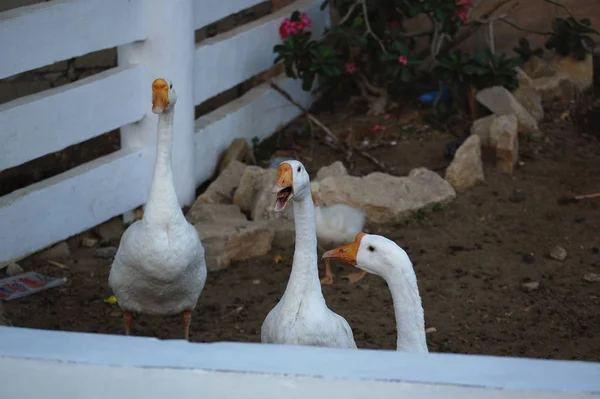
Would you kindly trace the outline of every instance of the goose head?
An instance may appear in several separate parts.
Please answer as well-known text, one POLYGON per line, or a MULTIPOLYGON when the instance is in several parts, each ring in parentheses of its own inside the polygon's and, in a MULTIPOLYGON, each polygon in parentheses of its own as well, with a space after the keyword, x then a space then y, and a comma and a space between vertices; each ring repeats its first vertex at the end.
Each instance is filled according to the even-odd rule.
POLYGON ((166 79, 160 78, 155 79, 152 85, 152 112, 156 114, 160 114, 166 110, 171 110, 174 106, 177 100, 177 96, 173 86, 172 82, 166 79))
POLYGON ((336 259, 353 265, 369 273, 377 275, 386 279, 400 268, 408 267, 412 268, 412 264, 405 251, 394 242, 380 235, 372 235, 361 232, 356 235, 352 243, 331 250, 324 253, 323 258, 327 258, 336 259))
POLYGON ((301 162, 294 160, 289 160, 281 163, 277 169, 277 176, 276 181, 272 189, 273 193, 277 194, 277 198, 274 207, 274 211, 279 212, 283 211, 292 198, 301 199, 307 195, 311 195, 310 188, 310 178, 304 166, 301 162))

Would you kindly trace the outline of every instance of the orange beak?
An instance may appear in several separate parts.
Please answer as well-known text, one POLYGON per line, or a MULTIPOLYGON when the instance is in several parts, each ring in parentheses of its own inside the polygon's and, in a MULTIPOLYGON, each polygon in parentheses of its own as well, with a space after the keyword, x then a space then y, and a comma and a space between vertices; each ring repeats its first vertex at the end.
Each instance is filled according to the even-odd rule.
POLYGON ((356 265, 356 258, 358 250, 359 249, 362 237, 366 235, 365 233, 361 232, 355 236, 355 240, 351 243, 344 246, 333 249, 329 251, 325 252, 322 258, 327 258, 336 259, 348 263, 352 265, 356 265))
POLYGON ((169 85, 164 79, 160 78, 154 81, 152 85, 152 105, 153 103, 152 112, 158 114, 162 113, 165 108, 170 104, 169 95, 168 96, 169 85))
POLYGON ((293 187, 293 174, 292 167, 286 163, 282 163, 277 169, 277 178, 275 184, 272 189, 272 193, 277 193, 283 189, 289 187, 293 187))

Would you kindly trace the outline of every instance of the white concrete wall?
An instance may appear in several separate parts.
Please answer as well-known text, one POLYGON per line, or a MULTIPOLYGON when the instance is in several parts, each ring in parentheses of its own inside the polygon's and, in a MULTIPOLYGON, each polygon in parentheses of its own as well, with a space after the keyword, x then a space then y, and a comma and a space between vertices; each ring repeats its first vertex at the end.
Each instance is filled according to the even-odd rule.
POLYGON ((30 398, 61 399, 67 398, 110 399, 142 397, 146 399, 163 398, 230 398, 285 399, 358 398, 520 399, 600 398, 600 363, 507 358, 446 354, 410 354, 394 351, 372 350, 354 350, 327 348, 235 343, 200 344, 179 340, 162 341, 150 338, 35 330, 0 326, 0 382, 2 397, 26 399, 30 398))
MULTIPOLYGON (((145 203, 150 185, 155 148, 156 116, 150 113, 150 89, 153 79, 160 76, 172 79, 178 93, 175 127, 173 165, 178 196, 181 206, 193 202, 195 188, 212 176, 219 156, 235 137, 264 138, 299 115, 299 111, 265 85, 251 91, 241 98, 194 122, 194 106, 269 68, 274 58, 271 47, 279 41, 278 24, 295 9, 306 11, 312 18, 316 35, 320 35, 329 20, 329 12, 317 10, 323 0, 299 0, 293 5, 246 25, 194 45, 194 30, 262 2, 257 0, 176 0, 165 2, 150 0, 54 0, 0 12, 0 71, 0 79, 69 58, 117 46, 119 55, 119 67, 58 88, 19 98, 0 105, 0 170, 10 168, 118 128, 122 131, 122 150, 48 179, 0 197, 0 263, 21 258, 145 203)), ((311 95, 302 91, 299 82, 280 79, 279 83, 283 85, 308 107, 312 101, 311 95)))

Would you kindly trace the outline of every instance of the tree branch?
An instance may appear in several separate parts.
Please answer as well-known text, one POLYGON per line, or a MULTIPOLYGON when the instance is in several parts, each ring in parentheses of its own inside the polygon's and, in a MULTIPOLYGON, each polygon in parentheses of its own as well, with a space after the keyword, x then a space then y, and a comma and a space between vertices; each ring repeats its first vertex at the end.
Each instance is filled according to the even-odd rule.
POLYGON ((366 29, 365 35, 370 35, 377 41, 381 48, 384 53, 386 54, 388 53, 380 38, 373 32, 369 21, 368 12, 367 7, 366 0, 360 0, 362 4, 363 14, 364 14, 364 18, 366 29))

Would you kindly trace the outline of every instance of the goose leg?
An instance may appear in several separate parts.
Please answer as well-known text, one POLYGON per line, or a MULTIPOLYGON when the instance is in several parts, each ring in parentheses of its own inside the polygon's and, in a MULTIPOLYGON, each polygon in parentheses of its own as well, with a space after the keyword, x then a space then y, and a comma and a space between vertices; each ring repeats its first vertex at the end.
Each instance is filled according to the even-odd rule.
POLYGON ((125 332, 125 335, 131 335, 133 317, 133 313, 129 311, 123 311, 123 316, 125 332))
POLYGON ((367 274, 367 272, 362 270, 356 272, 350 273, 341 277, 348 279, 350 284, 354 284, 363 279, 367 274))
POLYGON ((182 314, 182 323, 184 335, 184 340, 189 340, 189 330, 191 322, 191 312, 189 311, 184 311, 182 314))
POLYGON ((320 281, 322 285, 329 285, 333 284, 334 278, 334 276, 331 270, 330 259, 326 258, 325 261, 325 275, 320 281))

